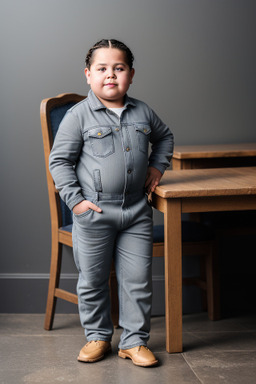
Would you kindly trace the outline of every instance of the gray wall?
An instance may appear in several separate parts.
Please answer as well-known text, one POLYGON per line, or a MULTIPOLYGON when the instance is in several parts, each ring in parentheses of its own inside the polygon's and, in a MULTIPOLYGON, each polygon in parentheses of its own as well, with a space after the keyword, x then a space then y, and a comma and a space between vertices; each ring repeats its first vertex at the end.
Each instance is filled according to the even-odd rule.
MULTIPOLYGON (((88 89, 83 73, 84 56, 91 45, 102 37, 122 39, 134 51, 136 75, 129 94, 149 103, 152 107, 173 130, 176 144, 196 144, 229 143, 256 141, 255 74, 256 63, 255 40, 255 28, 256 4, 253 0, 74 0, 0 0, 0 26, 1 70, 0 74, 1 174, 1 253, 0 264, 1 310, 7 312, 39 312, 44 310, 50 259, 50 222, 39 111, 40 102, 44 98, 68 91, 87 95, 88 89)), ((65 274, 64 285, 75 285, 76 272, 70 250, 65 250, 63 270, 65 274)), ((163 289, 163 264, 154 265, 154 283, 156 288, 163 289)), ((158 306, 159 300, 155 300, 154 313, 161 311, 158 306)), ((60 304, 58 310, 70 310, 60 304)), ((156 220, 161 221, 162 217, 156 214, 156 220)))

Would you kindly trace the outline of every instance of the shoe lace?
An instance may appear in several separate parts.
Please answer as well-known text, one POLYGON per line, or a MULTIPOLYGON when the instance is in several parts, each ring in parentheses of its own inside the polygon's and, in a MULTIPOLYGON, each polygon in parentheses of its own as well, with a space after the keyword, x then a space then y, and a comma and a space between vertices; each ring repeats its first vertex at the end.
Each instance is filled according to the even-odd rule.
POLYGON ((138 353, 142 347, 143 347, 147 350, 149 350, 146 346, 141 346, 143 345, 139 346, 138 353))
POLYGON ((98 341, 97 340, 93 340, 88 342, 87 341, 86 347, 90 345, 91 343, 95 343, 98 344, 98 341))

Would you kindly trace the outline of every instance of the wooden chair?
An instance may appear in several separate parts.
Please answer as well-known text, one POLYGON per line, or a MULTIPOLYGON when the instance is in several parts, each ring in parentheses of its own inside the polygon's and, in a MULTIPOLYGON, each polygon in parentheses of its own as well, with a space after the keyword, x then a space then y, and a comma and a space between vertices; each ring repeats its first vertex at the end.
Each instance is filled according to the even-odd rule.
MULTIPOLYGON (((48 330, 52 329, 57 298, 65 300, 78 305, 78 299, 76 294, 70 292, 59 288, 59 283, 61 275, 62 250, 62 246, 65 245, 72 247, 72 214, 64 202, 60 199, 59 194, 55 187, 52 177, 49 171, 49 156, 59 125, 67 110, 86 97, 76 94, 62 94, 52 98, 44 99, 41 103, 40 112, 45 159, 46 172, 50 207, 51 223, 51 263, 47 302, 44 328, 48 330)), ((199 224, 183 224, 183 255, 202 255, 206 271, 201 274, 203 278, 189 279, 183 281, 187 284, 197 284, 203 289, 207 291, 208 312, 210 319, 215 319, 219 318, 219 304, 216 259, 214 252, 213 242, 199 224)), ((110 278, 111 310, 113 325, 118 326, 118 311, 117 282, 113 266, 112 268, 110 278)), ((164 251, 163 226, 154 226, 154 237, 153 256, 164 256, 164 251)))
MULTIPOLYGON (((55 187, 52 177, 49 171, 49 156, 59 125, 67 110, 86 97, 76 94, 63 94, 56 97, 45 99, 41 102, 40 113, 44 150, 46 171, 48 190, 50 208, 51 224, 51 263, 47 302, 44 328, 51 331, 53 323, 57 298, 65 300, 78 305, 78 300, 77 295, 68 291, 59 288, 59 283, 61 275, 62 251, 62 246, 65 245, 72 247, 72 213, 62 200, 60 199, 59 194, 55 187)), ((112 269, 110 277, 110 285, 112 312, 112 319, 115 326, 118 322, 118 306, 117 295, 113 288, 117 285, 114 270, 112 269)))

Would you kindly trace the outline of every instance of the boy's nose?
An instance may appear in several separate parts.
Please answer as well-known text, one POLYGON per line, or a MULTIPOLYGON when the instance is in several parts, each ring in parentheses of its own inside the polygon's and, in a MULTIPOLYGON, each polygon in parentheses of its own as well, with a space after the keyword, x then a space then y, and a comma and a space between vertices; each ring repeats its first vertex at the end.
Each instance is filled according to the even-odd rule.
POLYGON ((113 70, 109 70, 107 74, 107 78, 115 78, 116 77, 114 71, 113 70))

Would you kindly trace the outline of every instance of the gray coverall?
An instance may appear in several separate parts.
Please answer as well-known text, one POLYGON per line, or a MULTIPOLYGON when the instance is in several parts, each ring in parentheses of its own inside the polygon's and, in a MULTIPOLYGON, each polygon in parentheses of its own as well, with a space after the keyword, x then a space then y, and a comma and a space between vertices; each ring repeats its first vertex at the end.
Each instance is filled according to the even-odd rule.
POLYGON ((49 159, 49 165, 56 187, 60 191, 60 195, 71 211, 76 204, 85 199, 92 201, 102 209, 101 213, 90 210, 78 215, 73 214, 73 249, 75 262, 79 272, 77 290, 79 301, 79 311, 81 322, 88 340, 101 340, 110 341, 113 333, 113 327, 110 315, 110 303, 108 283, 112 260, 114 258, 118 283, 119 303, 119 323, 123 330, 119 345, 120 349, 128 349, 140 345, 146 345, 149 338, 152 294, 152 210, 148 203, 144 188, 148 166, 156 167, 162 174, 169 165, 173 150, 173 135, 169 129, 149 107, 141 101, 125 96, 125 109, 120 117, 112 111, 106 108, 90 90, 87 98, 70 109, 66 114, 59 127, 49 159), (148 154, 149 141, 153 144, 149 159, 148 154))

